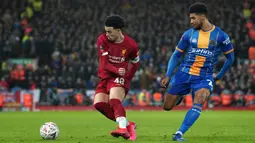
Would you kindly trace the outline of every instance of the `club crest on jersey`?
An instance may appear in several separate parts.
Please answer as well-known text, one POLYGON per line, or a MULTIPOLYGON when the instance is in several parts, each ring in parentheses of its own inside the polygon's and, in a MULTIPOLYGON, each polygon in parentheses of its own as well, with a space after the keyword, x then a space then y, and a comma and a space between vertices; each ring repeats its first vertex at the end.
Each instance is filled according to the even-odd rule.
POLYGON ((126 51, 126 49, 122 49, 122 55, 125 55, 126 51))
POLYGON ((191 42, 194 43, 198 42, 197 41, 196 37, 195 39, 194 37, 191 42))

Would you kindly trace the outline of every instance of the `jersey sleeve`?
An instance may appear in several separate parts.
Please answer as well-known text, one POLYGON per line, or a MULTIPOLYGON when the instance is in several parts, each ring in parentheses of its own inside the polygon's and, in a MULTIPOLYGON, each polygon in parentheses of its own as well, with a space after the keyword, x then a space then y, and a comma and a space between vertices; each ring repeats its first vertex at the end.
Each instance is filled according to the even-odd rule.
POLYGON ((227 54, 234 51, 234 49, 231 41, 228 35, 224 32, 220 35, 222 36, 219 38, 219 43, 220 47, 224 54, 227 54))
POLYGON ((176 48, 176 50, 180 51, 178 52, 183 52, 189 45, 190 34, 191 30, 189 30, 185 32, 182 36, 176 48))
POLYGON ((125 77, 127 80, 131 80, 134 76, 139 67, 140 62, 138 61, 140 61, 139 54, 139 50, 137 45, 135 41, 133 45, 132 52, 131 50, 129 57, 130 55, 130 63, 131 61, 130 69, 126 75, 125 77))
POLYGON ((138 56, 140 56, 138 46, 135 42, 131 52, 130 53, 130 57, 131 63, 138 63, 140 61, 140 57, 138 56))

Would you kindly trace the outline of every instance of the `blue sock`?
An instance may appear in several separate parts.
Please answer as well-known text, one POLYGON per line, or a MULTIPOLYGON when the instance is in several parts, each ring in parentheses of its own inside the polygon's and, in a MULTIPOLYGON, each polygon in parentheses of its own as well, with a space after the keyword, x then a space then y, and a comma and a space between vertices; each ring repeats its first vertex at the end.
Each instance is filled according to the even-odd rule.
POLYGON ((199 117, 201 112, 202 106, 201 104, 194 104, 192 108, 187 112, 183 122, 179 130, 183 134, 190 128, 199 117))

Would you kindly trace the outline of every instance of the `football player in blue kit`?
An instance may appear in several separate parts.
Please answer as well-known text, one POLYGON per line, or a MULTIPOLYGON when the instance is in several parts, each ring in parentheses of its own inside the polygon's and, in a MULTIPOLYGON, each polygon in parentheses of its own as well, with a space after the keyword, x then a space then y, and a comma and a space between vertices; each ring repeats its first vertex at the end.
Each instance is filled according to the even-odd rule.
POLYGON ((178 131, 174 134, 173 139, 175 141, 184 141, 183 135, 194 123, 199 117, 202 110, 203 105, 210 95, 213 89, 213 85, 215 80, 222 78, 223 76, 231 66, 234 60, 234 50, 231 42, 229 36, 218 27, 209 22, 207 15, 208 13, 207 6, 202 3, 195 3, 189 7, 189 12, 190 22, 193 28, 191 28, 185 32, 182 36, 174 52, 169 61, 167 70, 166 77, 162 79, 161 84, 162 87, 167 88, 167 93, 165 97, 163 108, 168 111, 181 102, 183 98, 183 96, 191 92, 193 97, 193 105, 191 109, 187 112, 183 122, 180 127, 178 131), (226 55, 226 60, 222 68, 218 74, 213 74, 214 67, 218 60, 217 58, 222 52, 226 55), (185 56, 179 67, 175 73, 173 73, 181 57, 185 52, 185 56))

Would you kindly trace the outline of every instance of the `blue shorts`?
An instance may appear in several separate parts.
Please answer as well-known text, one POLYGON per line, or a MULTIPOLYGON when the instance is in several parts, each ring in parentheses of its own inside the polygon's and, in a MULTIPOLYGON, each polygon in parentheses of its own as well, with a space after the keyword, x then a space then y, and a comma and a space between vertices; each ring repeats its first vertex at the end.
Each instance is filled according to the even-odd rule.
POLYGON ((204 77, 192 75, 185 73, 181 71, 177 71, 171 79, 171 80, 168 86, 168 93, 174 95, 180 95, 180 96, 189 94, 191 90, 192 92, 192 96, 194 96, 194 93, 198 90, 202 88, 204 88, 208 89, 211 93, 213 89, 214 80, 212 76, 204 77))

